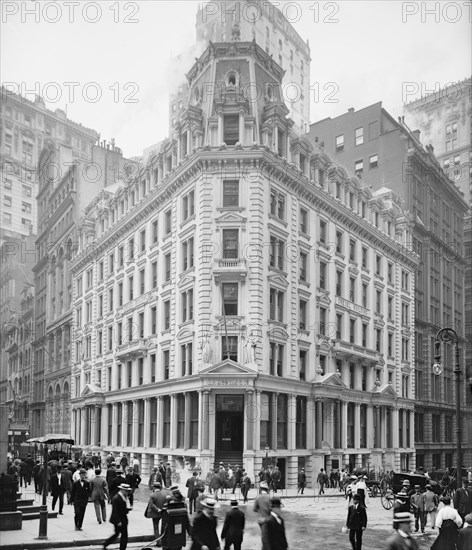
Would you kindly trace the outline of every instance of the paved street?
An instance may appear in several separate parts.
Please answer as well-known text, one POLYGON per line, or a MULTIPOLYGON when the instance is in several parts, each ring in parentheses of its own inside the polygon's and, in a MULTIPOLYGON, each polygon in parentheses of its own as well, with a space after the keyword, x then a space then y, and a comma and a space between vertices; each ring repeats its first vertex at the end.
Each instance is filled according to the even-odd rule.
MULTIPOLYGON (((349 550, 350 546, 347 534, 342 534, 341 529, 344 524, 347 511, 345 498, 334 490, 328 490, 325 497, 313 496, 313 490, 305 491, 311 496, 295 497, 296 490, 281 491, 284 505, 283 512, 286 521, 287 535, 290 550, 343 549, 349 550)), ((111 534, 112 528, 109 522, 98 526, 92 504, 87 507, 83 532, 73 531, 73 507, 65 505, 64 516, 48 520, 49 548, 65 548, 67 544, 84 548, 99 548, 99 543, 111 534)), ((392 513, 383 509, 378 498, 371 500, 368 506, 368 528, 365 532, 363 550, 382 550, 385 540, 392 531, 391 525, 392 513)), ((9 531, 0 533, 1 546, 6 550, 39 548, 38 541, 34 541, 38 534, 39 520, 23 521, 23 531, 9 531)), ((134 509, 130 514, 129 537, 134 537, 153 534, 151 520, 144 518, 144 512, 149 492, 146 487, 141 487, 136 495, 134 509)), ((252 510, 252 500, 249 505, 240 507, 247 512, 247 525, 243 550, 260 550, 260 535, 255 514, 252 510)), ((417 538, 420 550, 429 550, 435 536, 430 528, 426 534, 417 538)), ((220 530, 230 497, 229 492, 221 502, 217 512, 220 530)), ((129 543, 129 549, 141 548, 144 543, 129 543)), ((34 498, 33 492, 28 488, 24 493, 26 498, 34 498)), ((255 490, 251 490, 250 496, 255 497, 255 490)))

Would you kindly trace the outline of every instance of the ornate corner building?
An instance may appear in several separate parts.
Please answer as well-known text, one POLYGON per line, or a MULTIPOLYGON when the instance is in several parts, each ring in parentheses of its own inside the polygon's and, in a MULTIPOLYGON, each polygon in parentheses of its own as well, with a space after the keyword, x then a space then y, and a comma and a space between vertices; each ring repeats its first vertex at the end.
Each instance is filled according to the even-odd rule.
POLYGON ((419 261, 411 246, 412 221, 398 196, 387 188, 372 193, 307 139, 296 134, 281 93, 283 70, 256 42, 239 42, 234 35, 232 42, 210 44, 188 73, 189 101, 175 126, 175 139, 166 140, 135 176, 103 189, 85 210, 79 226, 79 248, 70 262, 72 289, 71 381, 72 435, 77 443, 105 451, 126 452, 139 457, 146 472, 162 457, 177 463, 200 464, 204 473, 218 461, 240 463, 253 477, 266 457, 278 463, 285 484, 294 484, 299 466, 314 478, 320 467, 413 468, 415 464, 414 431, 414 273, 419 261))

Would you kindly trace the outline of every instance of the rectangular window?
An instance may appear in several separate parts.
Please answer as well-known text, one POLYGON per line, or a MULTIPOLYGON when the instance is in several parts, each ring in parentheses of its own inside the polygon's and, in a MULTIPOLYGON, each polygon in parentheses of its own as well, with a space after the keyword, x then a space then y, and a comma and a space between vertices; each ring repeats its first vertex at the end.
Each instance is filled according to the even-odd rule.
POLYGON ((367 346, 367 335, 368 325, 364 323, 362 325, 362 345, 365 349, 367 346))
POLYGON ((285 220, 285 202, 286 200, 285 195, 272 190, 270 198, 270 213, 281 220, 285 220))
POLYGON ((146 231, 144 228, 140 233, 140 250, 141 252, 145 251, 146 247, 146 231))
POLYGON ((235 207, 239 206, 239 180, 223 180, 223 207, 235 207))
POLYGON ((342 254, 343 248, 343 233, 340 231, 336 231, 336 252, 340 254, 342 254))
POLYGON ((382 258, 380 255, 376 255, 376 275, 377 275, 381 276, 382 258))
POLYGON ((113 311, 114 307, 114 294, 113 289, 109 289, 108 296, 108 311, 111 312, 113 311))
POLYGON ((337 340, 341 340, 342 338, 342 329, 343 315, 341 314, 337 314, 336 317, 336 338, 337 340))
POLYGON ((164 281, 166 282, 170 281, 171 277, 171 253, 169 253, 164 256, 164 271, 165 269, 164 276, 164 281))
POLYGON ((300 222, 299 229, 301 233, 307 234, 308 232, 308 211, 302 208, 300 210, 300 222))
POLYGON ((119 267, 122 267, 124 264, 124 247, 122 246, 120 246, 118 250, 118 261, 119 267))
POLYGON ((132 275, 128 280, 129 295, 129 299, 130 301, 134 299, 134 278, 132 275))
POLYGON ((354 319, 350 319, 350 343, 355 343, 355 336, 356 324, 356 320, 354 319))
POLYGON ((182 243, 182 267, 184 272, 194 266, 194 238, 192 237, 182 243))
POLYGON ((223 259, 237 259, 239 256, 239 229, 223 229, 223 259))
POLYGON ((369 158, 369 168, 374 168, 378 167, 378 156, 376 153, 375 155, 371 155, 369 158))
POLYGON ((163 370, 164 380, 168 380, 169 379, 170 371, 170 351, 168 350, 164 350, 163 353, 163 370))
POLYGON ((191 191, 191 192, 184 196, 182 200, 183 218, 184 221, 188 219, 190 217, 194 215, 195 211, 195 195, 194 191, 191 191))
POLYGON ((238 315, 238 283, 222 283, 223 307, 223 315, 238 315))
POLYGON ((319 330, 319 334, 322 335, 326 335, 326 329, 327 309, 325 308, 320 308, 320 315, 319 330))
POLYGON ((284 292, 271 288, 270 291, 270 319, 283 322, 284 304, 284 292))
POLYGON ((102 317, 103 315, 103 294, 99 294, 98 297, 98 309, 97 307, 98 318, 102 317))
POLYGON ((344 135, 342 134, 338 136, 336 136, 335 140, 336 152, 339 152, 343 150, 344 148, 344 135))
POLYGON ((326 284, 327 264, 324 262, 320 262, 319 265, 320 272, 319 281, 319 287, 322 289, 326 289, 326 284))
POLYGON ((381 340, 382 333, 381 329, 376 329, 376 350, 377 352, 381 352, 382 351, 381 340))
POLYGON ((362 247, 362 266, 363 268, 367 268, 368 262, 368 250, 366 247, 362 247))
POLYGON ((98 282, 99 282, 103 281, 104 277, 104 262, 103 260, 99 262, 98 267, 98 282))
POLYGON ((285 242, 271 235, 270 239, 269 264, 271 267, 275 267, 281 270, 285 269, 284 268, 284 260, 285 242))
POLYGON ((388 261, 387 272, 387 279, 388 283, 393 283, 393 264, 389 262, 388 261))
POLYGON ((368 306, 368 285, 365 283, 363 283, 362 286, 362 306, 365 308, 369 307, 368 306))
POLYGON ((299 328, 302 330, 306 330, 307 326, 307 302, 304 300, 300 300, 299 303, 299 328))
POLYGON ((342 296, 342 286, 343 272, 338 270, 336 272, 336 295, 338 296, 342 296))
POLYGON ((351 277, 350 280, 349 297, 350 301, 354 303, 355 301, 355 289, 356 279, 351 277))
POLYGON ((354 239, 350 239, 349 254, 350 259, 351 261, 355 261, 356 259, 356 242, 354 239))
POLYGON ((138 322, 139 338, 144 338, 144 313, 142 312, 140 312, 138 316, 138 322))
POLYGON ((222 355, 221 360, 230 359, 237 362, 238 358, 238 336, 222 336, 222 355))
POLYGON ((128 260, 130 260, 134 259, 135 251, 135 245, 134 238, 130 238, 128 242, 128 260))
POLYGON ((144 294, 145 292, 145 270, 143 267, 143 269, 139 271, 139 281, 140 295, 144 294))
POLYGON ((381 301, 382 295, 380 290, 376 290, 376 312, 377 314, 381 314, 381 301))
POLYGON ((363 160, 361 159, 355 161, 354 168, 355 174, 358 175, 362 174, 363 170, 363 160))
POLYGON ((164 217, 164 230, 166 235, 170 234, 172 230, 172 213, 171 209, 170 209, 165 212, 164 217))
POLYGON ((320 228, 319 241, 326 244, 327 236, 327 222, 324 220, 320 220, 320 228))
POLYGON ((157 306, 156 308, 155 306, 151 308, 151 332, 152 334, 156 334, 157 332, 157 306))
POLYGON ((158 241, 158 220, 154 220, 152 223, 152 242, 155 243, 158 241))
POLYGON ((300 253, 300 266, 299 277, 301 281, 307 281, 307 263, 308 257, 306 253, 300 253))
POLYGON ((153 289, 157 288, 158 280, 158 270, 157 261, 154 261, 151 265, 152 286, 153 289))
POLYGON ((239 115, 224 115, 223 132, 224 134, 223 139, 226 145, 235 145, 239 140, 239 115))
POLYGON ((170 300, 168 300, 163 303, 164 308, 164 330, 166 330, 170 329, 170 300))
POLYGON ((111 253, 109 256, 109 272, 111 275, 114 271, 114 253, 111 253))
POLYGON ((360 145, 364 143, 364 138, 363 127, 361 127, 356 129, 355 130, 355 146, 360 145))

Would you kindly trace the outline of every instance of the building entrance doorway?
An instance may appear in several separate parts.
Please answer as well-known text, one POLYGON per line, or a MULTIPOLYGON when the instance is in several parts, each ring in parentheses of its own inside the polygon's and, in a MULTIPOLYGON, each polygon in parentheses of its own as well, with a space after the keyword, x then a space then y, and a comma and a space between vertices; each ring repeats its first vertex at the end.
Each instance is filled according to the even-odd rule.
POLYGON ((243 451, 244 419, 244 395, 216 395, 215 442, 215 450, 217 456, 226 455, 229 453, 237 453, 242 455, 243 451))

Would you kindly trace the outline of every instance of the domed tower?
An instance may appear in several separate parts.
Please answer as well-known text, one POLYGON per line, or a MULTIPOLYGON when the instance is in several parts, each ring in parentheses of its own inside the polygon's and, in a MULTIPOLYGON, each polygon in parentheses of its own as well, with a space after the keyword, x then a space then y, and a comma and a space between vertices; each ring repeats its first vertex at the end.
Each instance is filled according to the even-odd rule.
POLYGON ((288 116, 289 110, 284 103, 282 81, 284 70, 262 49, 254 42, 238 42, 236 31, 233 42, 224 43, 212 43, 196 61, 187 76, 189 87, 189 106, 181 115, 177 128, 178 143, 186 150, 203 145, 218 146, 225 144, 229 146, 258 144, 267 146, 287 158, 290 130, 294 123, 288 116))

